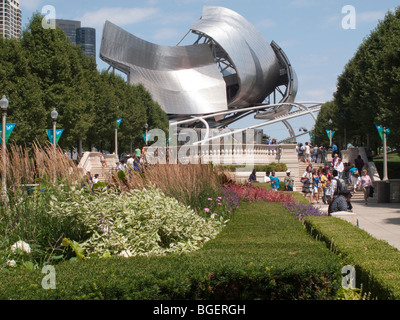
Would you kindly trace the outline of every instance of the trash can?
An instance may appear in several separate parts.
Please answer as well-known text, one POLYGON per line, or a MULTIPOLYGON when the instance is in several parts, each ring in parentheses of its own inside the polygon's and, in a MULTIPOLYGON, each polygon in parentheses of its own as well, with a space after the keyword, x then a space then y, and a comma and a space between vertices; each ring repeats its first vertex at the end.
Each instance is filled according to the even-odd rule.
POLYGON ((378 181, 377 183, 376 181, 377 193, 377 202, 380 203, 390 203, 390 182, 388 181, 378 181))

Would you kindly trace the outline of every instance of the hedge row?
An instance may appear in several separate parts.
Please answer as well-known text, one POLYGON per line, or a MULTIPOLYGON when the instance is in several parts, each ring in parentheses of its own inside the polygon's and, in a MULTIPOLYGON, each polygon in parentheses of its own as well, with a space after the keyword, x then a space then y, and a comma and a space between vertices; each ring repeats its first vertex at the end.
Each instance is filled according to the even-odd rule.
MULTIPOLYGON (((394 162, 388 161, 388 175, 390 179, 400 179, 400 162, 394 162)), ((374 161, 375 165, 380 176, 381 177, 383 177, 383 161, 374 161)))
POLYGON ((202 249, 189 254, 149 257, 89 259, 80 261, 63 263, 55 266, 56 276, 56 290, 44 290, 41 285, 44 274, 39 270, 32 271, 3 269, 0 273, 0 299, 108 299, 164 300, 183 299, 234 299, 241 300, 264 299, 306 300, 333 299, 338 291, 341 281, 339 257, 334 254, 321 242, 313 240, 295 216, 290 213, 278 203, 243 203, 230 223, 215 239, 208 242, 202 249))
MULTIPOLYGON (((287 165, 284 163, 274 163, 274 162, 269 164, 263 165, 254 165, 254 169, 258 172, 264 172, 268 171, 270 172, 274 171, 278 172, 282 172, 287 170, 287 165)), ((246 166, 240 165, 222 165, 218 167, 220 167, 227 170, 232 172, 237 170, 236 169, 244 168, 246 166)))
POLYGON ((363 292, 371 294, 371 298, 376 298, 380 300, 396 300, 400 299, 400 252, 386 242, 381 240, 377 240, 365 231, 354 226, 350 223, 339 218, 329 217, 308 217, 305 221, 306 227, 313 236, 325 241, 327 246, 337 253, 341 258, 344 264, 354 266, 356 270, 356 281, 358 289, 362 286, 363 292))

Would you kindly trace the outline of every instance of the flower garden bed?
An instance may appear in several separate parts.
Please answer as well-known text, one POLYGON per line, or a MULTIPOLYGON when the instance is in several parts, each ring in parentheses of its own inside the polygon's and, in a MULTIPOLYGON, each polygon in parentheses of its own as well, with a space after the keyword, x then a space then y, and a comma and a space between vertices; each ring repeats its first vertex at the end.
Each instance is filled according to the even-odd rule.
POLYGON ((320 243, 311 239, 298 219, 278 203, 248 202, 242 204, 232 220, 216 238, 207 242, 202 249, 187 254, 146 257, 140 256, 128 258, 118 257, 87 259, 71 262, 65 262, 55 266, 56 276, 56 290, 45 290, 40 286, 44 276, 40 270, 5 269, 1 271, 0 299, 143 299, 278 299, 333 299, 339 287, 339 259, 320 243))
MULTIPOLYGON (((137 299, 141 300, 154 299, 274 299, 297 300, 334 299, 340 286, 340 259, 327 249, 323 243, 312 240, 297 217, 286 208, 281 205, 281 201, 294 201, 292 195, 285 193, 275 193, 258 187, 230 185, 225 187, 225 194, 235 195, 241 199, 239 207, 229 222, 215 238, 207 241, 201 249, 185 253, 147 256, 138 256, 127 258, 113 255, 94 258, 89 256, 71 260, 55 265, 56 279, 56 290, 44 290, 41 285, 44 276, 39 268, 6 268, 0 271, 3 280, 0 284, 0 299, 137 299)), ((223 200, 214 197, 207 199, 209 212, 214 211, 213 205, 218 205, 218 200, 223 200)))

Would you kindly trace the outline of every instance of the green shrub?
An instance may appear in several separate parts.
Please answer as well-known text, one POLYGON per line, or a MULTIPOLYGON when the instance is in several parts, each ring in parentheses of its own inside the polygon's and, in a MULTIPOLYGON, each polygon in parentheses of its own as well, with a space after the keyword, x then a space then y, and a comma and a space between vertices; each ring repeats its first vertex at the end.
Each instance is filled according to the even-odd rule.
MULTIPOLYGON (((388 164, 388 175, 390 179, 400 179, 400 162, 392 162, 388 161, 387 166, 388 164)), ((381 178, 383 178, 383 161, 380 161, 374 160, 377 170, 381 178)))
POLYGON ((165 196, 162 191, 155 189, 132 190, 128 192, 118 193, 107 189, 96 195, 88 196, 83 189, 75 189, 61 199, 53 194, 49 212, 62 221, 66 219, 72 219, 83 225, 89 235, 88 239, 80 244, 87 255, 94 254, 100 257, 108 252, 112 255, 117 255, 121 254, 129 256, 144 255, 159 255, 169 253, 186 252, 200 248, 205 242, 215 237, 223 227, 225 222, 223 216, 211 217, 214 212, 209 212, 207 218, 201 217, 191 209, 179 203, 176 199, 165 196))
POLYGON ((400 300, 400 252, 395 248, 384 241, 376 239, 366 232, 341 219, 332 217, 308 217, 306 220, 306 225, 310 233, 315 236, 326 242, 327 246, 341 256, 344 265, 353 265, 356 269, 357 288, 363 287, 364 292, 369 292, 372 298, 377 298, 381 300, 387 300, 389 299, 400 300))
MULTIPOLYGON (((279 172, 283 172, 287 170, 287 165, 283 163, 272 163, 267 165, 254 165, 254 170, 255 168, 257 172, 263 172, 270 171, 270 172, 274 171, 279 172)), ((232 172, 238 170, 236 169, 245 168, 245 166, 241 165, 220 165, 222 166, 218 166, 218 167, 232 172)))
POLYGON ((124 181, 126 180, 126 172, 124 170, 120 170, 117 172, 117 176, 119 180, 123 182, 124 181))
POLYGON ((73 218, 66 218, 62 220, 55 216, 49 214, 49 205, 52 196, 58 195, 60 201, 63 201, 64 197, 69 191, 68 186, 60 186, 55 188, 48 185, 35 188, 28 192, 17 190, 10 194, 8 207, 2 206, 0 216, 0 266, 4 264, 7 260, 12 260, 17 258, 9 254, 9 247, 17 241, 22 240, 31 246, 32 250, 30 256, 19 257, 19 262, 28 261, 39 265, 51 261, 54 257, 65 253, 64 248, 61 248, 61 241, 63 237, 73 238, 78 241, 84 241, 87 237, 87 229, 77 220, 73 218))

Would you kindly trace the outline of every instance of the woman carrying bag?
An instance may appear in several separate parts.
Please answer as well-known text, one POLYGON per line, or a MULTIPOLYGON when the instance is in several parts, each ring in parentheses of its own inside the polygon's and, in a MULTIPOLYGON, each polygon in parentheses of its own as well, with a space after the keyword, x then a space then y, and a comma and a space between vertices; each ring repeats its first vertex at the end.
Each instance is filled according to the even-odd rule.
POLYGON ((307 194, 312 194, 313 190, 312 174, 311 169, 312 168, 309 164, 309 166, 307 166, 306 170, 303 174, 301 180, 301 181, 303 184, 302 191, 305 197, 307 197, 307 194))

